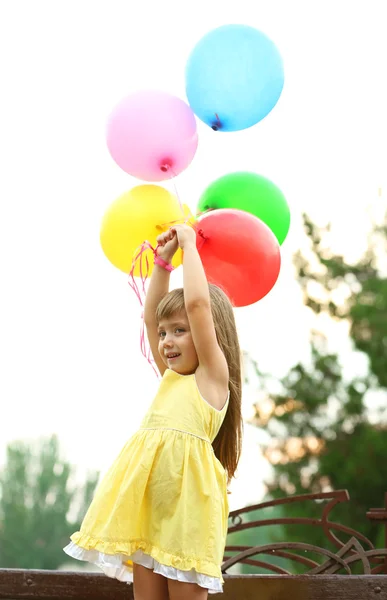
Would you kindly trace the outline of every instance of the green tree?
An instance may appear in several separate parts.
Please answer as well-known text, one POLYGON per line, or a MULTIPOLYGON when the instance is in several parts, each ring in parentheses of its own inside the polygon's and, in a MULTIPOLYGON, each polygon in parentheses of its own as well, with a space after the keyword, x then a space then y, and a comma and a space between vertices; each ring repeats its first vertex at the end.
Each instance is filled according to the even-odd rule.
POLYGON ((85 484, 79 488, 70 484, 74 470, 71 465, 60 457, 59 444, 56 435, 35 445, 18 442, 8 444, 6 465, 0 474, 0 568, 57 569, 65 560, 63 549, 71 533, 79 527, 81 519, 93 495, 98 478, 97 472, 89 475, 85 484), (78 516, 70 521, 70 514, 75 511, 78 516))
MULTIPOLYGON (((387 247, 387 221, 381 226, 373 226, 366 252, 356 264, 348 264, 343 256, 333 253, 328 245, 329 228, 319 228, 304 216, 304 226, 311 245, 309 257, 299 252, 295 257, 295 265, 299 282, 303 291, 305 305, 317 315, 326 314, 336 322, 346 321, 354 352, 362 353, 366 367, 363 375, 344 376, 340 356, 329 352, 323 335, 312 332, 310 364, 296 364, 282 380, 280 393, 270 393, 270 382, 255 369, 262 382, 266 382, 271 407, 269 412, 258 403, 256 407, 255 423, 270 434, 271 440, 266 449, 266 455, 273 465, 274 477, 269 486, 269 493, 273 498, 291 494, 328 491, 334 489, 348 489, 351 499, 350 503, 338 505, 331 518, 364 533, 374 544, 384 545, 381 528, 366 520, 366 512, 372 507, 382 506, 387 485, 387 277, 383 270, 387 247)), ((288 526, 285 537, 290 540, 306 541, 327 547, 326 538, 318 529, 288 526)), ((302 516, 296 506, 287 506, 287 516, 300 516, 315 517, 321 514, 321 506, 304 503, 302 516)))

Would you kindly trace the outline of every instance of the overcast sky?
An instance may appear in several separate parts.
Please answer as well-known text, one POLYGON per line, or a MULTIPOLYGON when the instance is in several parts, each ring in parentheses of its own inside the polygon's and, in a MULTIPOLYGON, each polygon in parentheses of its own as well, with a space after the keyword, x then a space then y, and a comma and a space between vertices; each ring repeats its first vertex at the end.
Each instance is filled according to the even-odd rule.
MULTIPOLYGON (((320 222, 334 221, 332 245, 354 257, 363 246, 366 203, 385 204, 385 196, 377 195, 385 180, 386 148, 386 73, 387 39, 382 1, 248 0, 207 2, 205 11, 188 2, 166 0, 162 2, 107 0, 0 0, 0 236, 1 288, 0 464, 9 440, 58 433, 65 456, 82 469, 105 469, 138 426, 158 383, 139 349, 140 308, 124 274, 114 268, 104 256, 99 244, 100 219, 115 197, 139 183, 121 171, 109 156, 105 141, 105 121, 113 106, 126 94, 144 88, 162 89, 184 98, 184 65, 193 46, 209 30, 225 23, 245 23, 259 28, 276 42, 285 64, 285 88, 277 106, 265 120, 249 130, 231 134, 216 133, 198 122, 199 149, 191 166, 175 181, 181 198, 194 212, 198 196, 213 179, 235 170, 253 170, 273 180, 286 195, 292 212, 292 228, 282 249, 283 267, 276 287, 261 303, 236 311, 242 347, 252 353, 262 368, 281 375, 297 360, 308 357, 308 332, 313 319, 302 306, 291 263, 292 253, 303 244, 299 217, 304 210, 320 222)), ((259 437, 248 428, 244 456, 231 500, 233 507, 260 497, 264 463, 257 461, 259 437)), ((346 331, 335 328, 331 336, 337 346, 346 349, 346 331)), ((254 391, 249 389, 244 398, 244 414, 250 414, 254 391)), ((181 274, 173 273, 173 284, 178 286, 181 274)))

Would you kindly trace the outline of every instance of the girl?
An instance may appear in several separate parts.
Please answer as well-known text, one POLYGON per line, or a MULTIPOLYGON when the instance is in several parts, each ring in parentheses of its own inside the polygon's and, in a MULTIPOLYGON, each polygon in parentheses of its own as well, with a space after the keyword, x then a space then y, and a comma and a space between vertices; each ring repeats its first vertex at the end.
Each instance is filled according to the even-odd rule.
POLYGON ((227 484, 233 476, 240 456, 242 424, 241 415, 241 375, 240 352, 232 306, 225 294, 218 288, 208 284, 196 246, 196 232, 188 225, 177 225, 159 237, 154 269, 146 298, 144 317, 151 350, 163 380, 139 431, 130 439, 100 485, 81 527, 65 550, 70 556, 95 563, 108 575, 124 581, 131 581, 133 576, 135 600, 206 600, 208 592, 222 592, 221 566, 226 538, 228 517, 227 484), (183 251, 183 288, 168 292, 172 258, 179 246, 183 251))

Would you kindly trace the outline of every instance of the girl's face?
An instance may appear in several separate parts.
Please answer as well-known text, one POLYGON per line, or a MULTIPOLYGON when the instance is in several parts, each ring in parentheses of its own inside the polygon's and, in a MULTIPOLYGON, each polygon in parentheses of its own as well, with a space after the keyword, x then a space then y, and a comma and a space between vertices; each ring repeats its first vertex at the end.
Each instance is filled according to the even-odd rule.
POLYGON ((159 341, 159 353, 163 361, 168 368, 180 374, 185 375, 191 374, 195 372, 198 366, 198 359, 191 333, 188 319, 185 311, 183 310, 161 320, 158 327, 159 341))

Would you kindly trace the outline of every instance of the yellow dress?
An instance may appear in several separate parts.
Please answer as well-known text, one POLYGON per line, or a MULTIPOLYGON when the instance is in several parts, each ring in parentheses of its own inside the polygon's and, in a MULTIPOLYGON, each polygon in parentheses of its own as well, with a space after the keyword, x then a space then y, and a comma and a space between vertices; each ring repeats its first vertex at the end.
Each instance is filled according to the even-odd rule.
POLYGON ((100 484, 79 531, 71 536, 71 542, 64 550, 73 557, 95 563, 108 575, 124 581, 132 581, 132 562, 140 563, 169 578, 196 583, 212 592, 221 592, 223 580, 220 568, 226 540, 228 516, 227 479, 225 470, 215 456, 212 445, 227 412, 228 400, 222 410, 218 411, 203 399, 197 387, 195 375, 183 376, 167 368, 158 391, 137 433, 128 441, 100 484))

